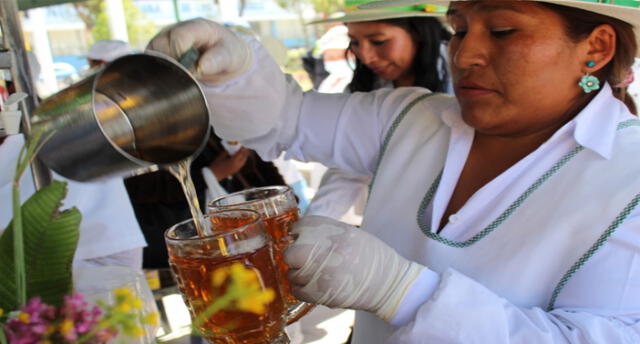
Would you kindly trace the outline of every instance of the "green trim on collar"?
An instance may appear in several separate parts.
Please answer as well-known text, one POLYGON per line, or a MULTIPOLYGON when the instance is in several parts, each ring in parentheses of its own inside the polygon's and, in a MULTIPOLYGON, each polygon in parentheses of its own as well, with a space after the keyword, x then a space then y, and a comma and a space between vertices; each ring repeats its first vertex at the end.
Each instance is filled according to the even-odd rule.
POLYGON ((440 182, 441 172, 438 178, 435 179, 424 198, 418 210, 417 217, 418 226, 425 235, 431 239, 435 240, 449 246, 454 247, 461 248, 470 246, 477 242, 491 233, 501 225, 505 221, 524 203, 526 199, 552 176, 572 159, 585 148, 578 145, 563 157, 540 177, 499 216, 494 221, 473 237, 465 241, 459 242, 448 239, 443 237, 438 234, 431 231, 431 227, 425 222, 423 214, 434 196, 440 182))
MULTIPOLYGON (((580 152, 584 150, 584 146, 578 145, 564 156, 540 177, 499 216, 494 221, 473 237, 465 241, 460 242, 451 240, 443 237, 436 233, 432 232, 430 226, 425 222, 423 214, 425 213, 427 207, 432 200, 439 185, 442 174, 442 170, 434 181, 424 197, 418 210, 417 217, 418 226, 425 235, 431 239, 438 241, 449 246, 461 248, 470 246, 483 238, 492 232, 512 215, 515 210, 521 206, 527 198, 559 170, 571 160, 580 152)), ((631 126, 640 125, 640 120, 629 120, 618 124, 617 131, 631 126)))
MULTIPOLYGON (((499 226, 535 191, 545 182, 579 153, 584 150, 583 146, 577 145, 541 176, 497 218, 480 232, 467 241, 461 242, 452 241, 432 232, 429 225, 425 223, 423 215, 431 202, 436 192, 441 180, 443 168, 439 173, 428 189, 421 203, 417 213, 417 223, 423 234, 429 238, 452 247, 462 248, 467 247, 477 242, 491 233, 499 226)), ((640 195, 638 193, 613 221, 595 243, 572 266, 563 276, 555 287, 547 307, 547 311, 554 309, 557 298, 570 279, 608 240, 629 215, 640 203, 640 195)), ((383 158, 392 137, 402 121, 413 107, 422 100, 436 93, 429 93, 416 98, 407 105, 393 122, 384 140, 369 189, 370 194, 383 158)), ((618 123, 617 130, 623 129, 634 126, 640 126, 640 120, 633 119, 618 123)))

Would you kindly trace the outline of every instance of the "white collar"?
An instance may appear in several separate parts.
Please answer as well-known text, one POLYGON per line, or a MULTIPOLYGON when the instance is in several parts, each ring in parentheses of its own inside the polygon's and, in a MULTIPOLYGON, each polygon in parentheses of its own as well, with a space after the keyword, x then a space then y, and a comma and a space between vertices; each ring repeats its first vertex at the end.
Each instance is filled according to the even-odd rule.
POLYGON ((575 122, 575 127, 573 136, 577 143, 597 153, 607 160, 611 157, 618 124, 622 121, 637 118, 630 113, 625 105, 613 96, 611 86, 607 82, 593 100, 570 122, 575 122))
MULTIPOLYGON (((595 152, 608 160, 611 156, 618 123, 624 120, 636 118, 628 110, 625 105, 613 96, 611 88, 608 83, 604 83, 603 87, 587 106, 578 113, 575 117, 556 132, 550 140, 567 133, 571 133, 575 141, 586 148, 595 152)), ((463 120, 459 111, 445 111, 442 115, 442 119, 445 124, 453 129, 472 129, 463 120)))

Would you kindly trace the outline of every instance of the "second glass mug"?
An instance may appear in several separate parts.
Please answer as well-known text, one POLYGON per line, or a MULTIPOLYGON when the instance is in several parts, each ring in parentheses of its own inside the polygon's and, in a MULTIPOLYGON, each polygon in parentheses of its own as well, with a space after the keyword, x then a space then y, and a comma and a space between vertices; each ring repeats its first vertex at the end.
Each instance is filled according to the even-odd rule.
POLYGON ((204 226, 210 229, 210 233, 200 237, 192 219, 176 224, 165 232, 165 239, 169 253, 169 263, 182 295, 189 308, 194 325, 204 338, 215 344, 260 344, 264 343, 279 344, 288 344, 289 340, 284 330, 287 316, 286 301, 282 296, 279 267, 273 258, 273 241, 266 231, 260 215, 253 210, 224 210, 210 213, 204 216, 204 226), (223 305, 219 302, 226 299, 227 304, 223 305))
POLYGON ((287 324, 290 324, 298 320, 312 309, 314 305, 299 300, 291 294, 289 282, 286 278, 286 272, 288 268, 284 260, 283 254, 289 243, 289 233, 291 226, 299 217, 299 211, 293 190, 287 186, 268 186, 248 189, 216 198, 209 203, 207 208, 207 212, 234 209, 250 209, 259 213, 264 221, 267 233, 273 238, 275 246, 274 255, 283 277, 283 295, 287 302, 288 309, 287 324))

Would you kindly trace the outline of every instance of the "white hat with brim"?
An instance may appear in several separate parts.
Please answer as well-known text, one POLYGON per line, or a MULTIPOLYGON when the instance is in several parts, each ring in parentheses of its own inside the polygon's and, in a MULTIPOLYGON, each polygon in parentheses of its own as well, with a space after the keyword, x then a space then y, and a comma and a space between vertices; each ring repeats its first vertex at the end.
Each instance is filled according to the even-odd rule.
POLYGON ((429 5, 424 5, 417 1, 407 6, 385 6, 385 9, 361 9, 361 6, 373 2, 377 2, 374 0, 346 0, 344 10, 345 11, 325 19, 318 19, 306 24, 314 24, 338 22, 346 23, 374 21, 390 19, 417 17, 444 17, 447 8, 445 6, 429 5))
POLYGON ((133 52, 129 44, 123 41, 117 40, 102 40, 104 41, 99 41, 92 45, 85 57, 88 59, 105 61, 106 62, 110 62, 122 56, 130 54, 133 52))
POLYGON ((404 12, 391 10, 359 10, 355 11, 346 12, 342 15, 325 19, 315 20, 306 24, 316 24, 338 22, 345 23, 360 22, 375 21, 389 19, 416 17, 443 17, 444 13, 439 14, 437 13, 432 13, 413 11, 404 12))
MULTIPOLYGON (((538 1, 576 8, 615 18, 630 24, 633 26, 637 42, 639 47, 636 56, 640 58, 640 0, 633 0, 619 1, 614 4, 584 0, 518 0, 521 1, 538 1)), ((420 4, 430 4, 442 6, 448 6, 451 1, 447 0, 385 0, 383 1, 376 1, 367 3, 359 6, 362 10, 379 10, 383 8, 403 6, 408 6, 420 4)), ((474 0, 460 0, 463 1, 476 1, 474 0)))

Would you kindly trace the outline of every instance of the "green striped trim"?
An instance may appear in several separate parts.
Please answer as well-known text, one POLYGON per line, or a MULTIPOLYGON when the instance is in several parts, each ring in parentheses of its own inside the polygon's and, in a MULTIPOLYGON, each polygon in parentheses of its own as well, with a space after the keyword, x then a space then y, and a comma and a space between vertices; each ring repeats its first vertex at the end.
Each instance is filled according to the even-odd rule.
MULTIPOLYGON (((425 221, 423 216, 429 203, 432 201, 441 179, 442 171, 434 181, 422 201, 417 214, 417 221, 420 229, 427 237, 452 247, 456 247, 460 248, 467 247, 477 242, 492 232, 505 221, 523 204, 526 199, 552 176, 572 159, 585 148, 583 146, 578 145, 563 157, 537 180, 497 218, 480 232, 468 240, 461 242, 454 241, 443 237, 436 233, 432 232, 430 227, 425 221)), ((640 120, 633 119, 618 123, 617 130, 633 126, 640 125, 640 120)))
POLYGON ((549 303, 547 307, 547 311, 551 311, 554 307, 556 300, 558 296, 569 280, 607 241, 610 237, 624 221, 627 217, 636 207, 640 201, 640 193, 634 197, 634 198, 623 210, 608 227, 607 229, 591 247, 564 275, 557 285, 553 292, 549 303))
POLYGON ((376 163, 376 164, 371 182, 369 185, 369 196, 370 194, 377 176, 380 165, 388 147, 390 140, 402 121, 414 106, 423 100, 429 97, 438 94, 436 93, 429 93, 420 96, 415 99, 405 106, 404 108, 396 118, 392 124, 386 135, 380 150, 380 154, 376 163))
MULTIPOLYGON (((432 13, 445 14, 447 10, 447 6, 436 5, 430 4, 417 4, 413 5, 405 6, 400 6, 385 8, 385 10, 397 11, 408 12, 421 12, 432 13)), ((378 0, 345 0, 344 5, 344 11, 348 12, 355 11, 369 11, 366 9, 360 9, 359 6, 376 1, 378 0)))
POLYGON ((520 196, 499 216, 490 224, 477 234, 466 241, 460 242, 454 241, 443 237, 436 233, 432 232, 430 226, 426 223, 422 214, 424 214, 428 205, 431 201, 440 182, 441 172, 438 178, 434 181, 429 190, 423 199, 417 213, 417 219, 418 225, 422 232, 428 237, 449 246, 461 248, 470 246, 485 237, 492 232, 511 216, 524 202, 535 191, 545 182, 579 153, 585 148, 578 145, 563 157, 552 167, 547 171, 537 180, 520 196))
POLYGON ((634 8, 640 7, 640 1, 636 0, 581 0, 579 1, 587 2, 591 2, 608 4, 620 6, 624 6, 634 8))
POLYGON ((617 129, 618 130, 633 126, 640 126, 640 120, 636 119, 631 119, 626 121, 625 121, 618 124, 617 129))
MULTIPOLYGON (((611 236, 624 221, 627 217, 636 207, 640 201, 640 193, 634 197, 634 198, 622 211, 614 220, 607 229, 591 247, 587 251, 563 276, 553 291, 551 298, 547 307, 547 311, 551 311, 554 307, 558 296, 572 276, 604 245, 611 236)), ((631 119, 618 124, 617 130, 619 130, 633 126, 640 126, 640 120, 631 119)))
MULTIPOLYGON (((584 150, 584 146, 578 145, 563 157, 534 183, 495 220, 479 233, 467 241, 461 242, 452 241, 432 232, 421 215, 425 213, 426 208, 433 198, 442 178, 443 170, 441 170, 429 188, 420 205, 417 216, 417 222, 422 232, 429 238, 450 246, 459 248, 468 247, 486 236, 493 231, 500 225, 536 190, 545 182, 579 153, 584 150)), ((558 296, 570 279, 608 240, 640 202, 640 194, 638 194, 623 210, 606 230, 592 246, 563 276, 554 290, 547 308, 547 312, 553 309, 558 296)), ((420 101, 435 93, 421 95, 407 105, 394 121, 384 140, 369 189, 370 193, 383 157, 394 133, 408 112, 420 101)), ((633 119, 618 123, 617 130, 619 130, 633 126, 640 126, 640 120, 633 119)))

